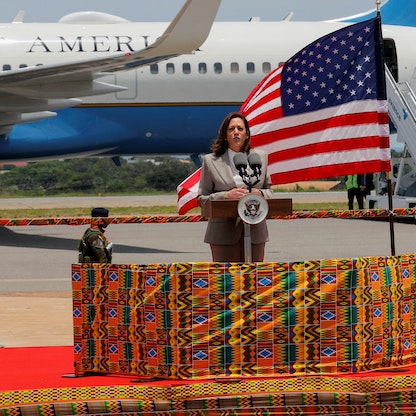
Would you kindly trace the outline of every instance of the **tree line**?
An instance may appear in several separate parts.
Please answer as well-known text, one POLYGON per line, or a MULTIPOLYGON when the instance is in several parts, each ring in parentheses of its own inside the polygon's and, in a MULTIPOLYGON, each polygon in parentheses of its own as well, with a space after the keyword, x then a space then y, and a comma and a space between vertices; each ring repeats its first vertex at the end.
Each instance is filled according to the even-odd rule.
POLYGON ((117 194, 124 193, 133 194, 138 193, 169 192, 175 191, 178 184, 196 170, 196 166, 189 160, 165 157, 159 157, 152 160, 142 157, 136 159, 132 162, 121 157, 119 167, 110 158, 81 158, 58 161, 51 161, 33 162, 21 167, 16 167, 3 171, 0 177, 0 192, 3 197, 24 196, 41 196, 71 194, 117 194))
MULTIPOLYGON (((132 194, 162 192, 174 192, 176 188, 183 180, 197 169, 193 162, 188 159, 182 159, 170 157, 157 157, 153 159, 143 156, 132 159, 120 158, 120 166, 116 165, 111 158, 82 158, 28 163, 26 166, 16 167, 12 165, 6 165, 6 169, 0 175, 0 196, 5 197, 64 195, 132 194)), ((392 149, 392 157, 397 157, 401 153, 392 149)), ((335 179, 343 180, 343 176, 335 179)))

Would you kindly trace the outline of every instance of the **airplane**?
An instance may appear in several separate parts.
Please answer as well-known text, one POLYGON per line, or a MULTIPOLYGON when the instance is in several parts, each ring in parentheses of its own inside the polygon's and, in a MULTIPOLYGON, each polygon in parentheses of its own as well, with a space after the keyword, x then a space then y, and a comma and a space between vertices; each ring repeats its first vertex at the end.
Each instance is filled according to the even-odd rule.
MULTIPOLYGON (((0 25, 0 54, 2 61, 0 76, 0 161, 6 162, 91 156, 119 157, 149 154, 188 155, 198 164, 200 155, 207 153, 225 114, 237 110, 250 92, 265 75, 313 40, 351 23, 345 21, 303 22, 286 19, 275 22, 264 22, 255 17, 246 22, 213 22, 221 0, 188 0, 171 23, 132 23, 117 16, 96 12, 80 12, 65 16, 57 23, 23 23, 19 13, 12 24, 0 25)), ((416 27, 383 24, 386 61, 396 79, 412 82, 416 65, 413 49, 416 38, 416 27)), ((396 6, 403 5, 403 0, 387 0, 380 8, 389 7, 389 20, 393 19, 396 6)), ((406 16, 416 15, 416 2, 407 2, 406 16)))

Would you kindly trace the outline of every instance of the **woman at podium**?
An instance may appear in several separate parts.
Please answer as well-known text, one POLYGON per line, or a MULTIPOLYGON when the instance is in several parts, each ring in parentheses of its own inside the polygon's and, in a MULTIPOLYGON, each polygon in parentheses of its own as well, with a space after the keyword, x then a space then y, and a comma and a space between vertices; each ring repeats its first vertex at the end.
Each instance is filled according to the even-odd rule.
MULTIPOLYGON (((239 200, 250 193, 262 196, 267 199, 272 197, 271 182, 267 168, 268 162, 266 153, 259 149, 253 149, 250 145, 250 132, 248 123, 245 117, 236 111, 227 115, 221 124, 218 135, 211 148, 212 152, 204 157, 198 192, 198 204, 202 209, 212 201, 229 200, 239 200)), ((237 214, 235 217, 209 217, 204 242, 209 243, 211 249, 213 261, 218 262, 244 262, 244 223, 237 214)), ((259 223, 251 226, 251 253, 252 261, 257 262, 264 260, 265 244, 268 240, 268 233, 266 221, 264 220, 259 223)))

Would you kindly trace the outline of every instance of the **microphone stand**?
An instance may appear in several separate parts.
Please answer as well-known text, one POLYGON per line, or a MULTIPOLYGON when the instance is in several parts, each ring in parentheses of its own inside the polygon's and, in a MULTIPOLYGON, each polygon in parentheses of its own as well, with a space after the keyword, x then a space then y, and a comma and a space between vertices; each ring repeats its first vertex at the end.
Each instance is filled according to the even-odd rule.
POLYGON ((251 235, 251 225, 245 222, 243 222, 244 226, 244 257, 245 263, 251 263, 252 261, 252 256, 251 235))
MULTIPOLYGON (((246 263, 252 263, 252 257, 251 234, 251 224, 247 223, 248 222, 243 221, 244 227, 244 257, 246 263)), ((260 180, 260 176, 259 172, 255 172, 250 176, 245 169, 239 171, 239 172, 244 184, 249 187, 248 188, 251 194, 253 186, 257 184, 260 180), (255 181, 251 180, 256 177, 255 181)))
POLYGON ((252 192, 252 188, 260 181, 260 175, 255 173, 254 173, 251 175, 249 175, 245 170, 245 173, 240 172, 240 175, 242 179, 244 184, 248 187, 250 193, 252 192), (256 180, 254 181, 251 180, 253 179, 251 178, 256 177, 256 180))

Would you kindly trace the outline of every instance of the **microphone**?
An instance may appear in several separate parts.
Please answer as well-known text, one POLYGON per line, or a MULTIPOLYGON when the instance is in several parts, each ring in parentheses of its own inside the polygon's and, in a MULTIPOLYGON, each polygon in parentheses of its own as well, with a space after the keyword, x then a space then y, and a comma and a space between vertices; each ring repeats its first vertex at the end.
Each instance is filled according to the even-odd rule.
POLYGON ((258 179, 261 175, 261 165, 262 165, 260 156, 256 153, 250 153, 248 157, 248 162, 250 166, 253 171, 254 177, 255 175, 258 179))
POLYGON ((246 154, 242 153, 236 153, 233 159, 234 164, 243 180, 247 176, 247 172, 246 170, 248 161, 247 158, 246 154))

